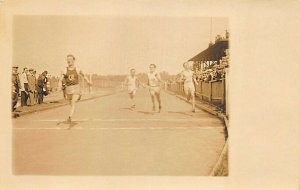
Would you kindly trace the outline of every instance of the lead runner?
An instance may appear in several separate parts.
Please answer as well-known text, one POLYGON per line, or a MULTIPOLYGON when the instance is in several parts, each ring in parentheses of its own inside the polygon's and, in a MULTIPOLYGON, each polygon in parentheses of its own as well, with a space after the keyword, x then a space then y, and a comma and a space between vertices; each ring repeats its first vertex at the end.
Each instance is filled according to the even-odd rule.
POLYGON ((77 67, 75 67, 75 56, 74 56, 70 54, 68 55, 67 56, 67 63, 68 65, 65 70, 61 72, 61 76, 59 82, 59 89, 61 89, 63 78, 65 81, 65 85, 66 85, 65 89, 66 99, 69 100, 70 106, 71 106, 69 116, 67 120, 68 122, 72 122, 72 117, 75 110, 75 106, 77 99, 78 101, 81 97, 81 92, 79 82, 79 75, 81 75, 87 81, 88 85, 91 85, 91 83, 84 73, 77 67))

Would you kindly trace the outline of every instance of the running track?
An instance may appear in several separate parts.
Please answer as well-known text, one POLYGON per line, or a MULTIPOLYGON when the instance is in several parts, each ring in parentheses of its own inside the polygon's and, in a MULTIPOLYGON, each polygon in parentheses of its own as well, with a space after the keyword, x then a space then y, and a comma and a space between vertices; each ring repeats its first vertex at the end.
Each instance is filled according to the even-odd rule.
POLYGON ((129 109, 128 95, 124 92, 87 101, 78 102, 72 123, 64 123, 70 108, 66 106, 23 116, 13 120, 13 173, 19 175, 142 175, 177 176, 208 175, 216 162, 225 142, 223 130, 224 126, 221 120, 199 109, 196 113, 191 113, 191 107, 188 103, 162 91, 163 109, 161 113, 152 112, 151 100, 148 91, 144 89, 139 89, 136 98, 136 110, 129 109))

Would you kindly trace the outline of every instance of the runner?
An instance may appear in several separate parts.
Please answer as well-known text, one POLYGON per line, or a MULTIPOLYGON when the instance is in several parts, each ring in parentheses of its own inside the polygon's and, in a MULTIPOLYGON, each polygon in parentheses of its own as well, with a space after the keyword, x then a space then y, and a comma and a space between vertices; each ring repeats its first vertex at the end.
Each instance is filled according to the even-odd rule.
POLYGON ((69 122, 73 121, 72 120, 72 116, 74 112, 75 108, 75 102, 81 98, 81 94, 79 82, 79 75, 83 76, 89 85, 91 85, 90 81, 88 79, 78 67, 75 67, 75 57, 72 55, 67 55, 67 59, 68 67, 66 67, 65 71, 62 72, 61 77, 59 83, 60 87, 58 88, 61 89, 62 81, 65 80, 65 82, 66 88, 65 86, 66 99, 69 100, 70 104, 71 107, 69 116, 67 120, 69 122))
POLYGON ((155 104, 155 96, 158 102, 159 108, 159 112, 160 112, 162 108, 161 103, 160 92, 161 86, 160 88, 161 83, 163 83, 159 74, 159 73, 156 72, 156 65, 151 63, 149 67, 150 71, 148 74, 148 81, 149 89, 153 106, 153 111, 157 110, 156 109, 155 104))
POLYGON ((136 73, 135 69, 131 69, 130 72, 130 73, 126 78, 124 83, 127 87, 129 96, 131 101, 131 108, 135 108, 135 97, 137 86, 138 85, 142 85, 144 86, 136 76, 135 71, 136 73))
POLYGON ((187 97, 187 101, 189 102, 192 97, 192 112, 195 112, 195 84, 197 85, 198 83, 192 70, 191 71, 191 66, 188 61, 183 64, 184 70, 181 72, 180 77, 180 81, 183 82, 184 82, 184 91, 187 97))

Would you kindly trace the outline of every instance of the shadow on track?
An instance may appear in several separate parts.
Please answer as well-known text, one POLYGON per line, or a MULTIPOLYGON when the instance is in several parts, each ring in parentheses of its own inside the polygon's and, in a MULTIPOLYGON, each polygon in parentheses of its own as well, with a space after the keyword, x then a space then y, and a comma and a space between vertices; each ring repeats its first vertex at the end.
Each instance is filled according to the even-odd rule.
POLYGON ((65 129, 69 130, 79 123, 80 122, 73 121, 69 122, 71 121, 62 121, 60 122, 59 122, 56 124, 57 126, 61 124, 70 125, 65 129))
POLYGON ((121 108, 119 109, 125 110, 129 110, 134 112, 141 113, 147 115, 154 115, 155 113, 156 112, 142 111, 131 108, 121 108))

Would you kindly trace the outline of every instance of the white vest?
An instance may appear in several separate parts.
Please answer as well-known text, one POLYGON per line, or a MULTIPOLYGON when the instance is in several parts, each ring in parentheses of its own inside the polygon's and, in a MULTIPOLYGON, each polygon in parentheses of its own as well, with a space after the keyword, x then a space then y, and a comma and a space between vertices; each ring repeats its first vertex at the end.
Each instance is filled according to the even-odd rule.
POLYGON ((152 72, 154 73, 148 73, 149 86, 153 86, 152 87, 156 86, 160 86, 160 82, 157 77, 158 73, 156 72, 152 72))

